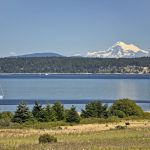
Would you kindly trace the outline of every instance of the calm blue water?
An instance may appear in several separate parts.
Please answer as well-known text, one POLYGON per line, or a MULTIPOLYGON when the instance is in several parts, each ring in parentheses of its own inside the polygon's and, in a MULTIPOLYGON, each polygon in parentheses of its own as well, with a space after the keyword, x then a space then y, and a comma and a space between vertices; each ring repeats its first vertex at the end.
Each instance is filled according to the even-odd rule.
MULTIPOLYGON (((84 108, 84 104, 80 104, 80 100, 84 101, 85 100, 115 100, 121 98, 130 98, 136 101, 140 101, 140 106, 146 111, 150 111, 150 75, 95 75, 89 74, 91 75, 81 75, 55 75, 51 76, 39 75, 0 75, 0 84, 3 90, 4 94, 4 98, 1 102, 0 109, 1 111, 5 111, 9 110, 13 111, 16 109, 16 105, 2 105, 6 98, 8 100, 47 100, 78 100, 77 109, 84 108), (142 101, 145 103, 141 103, 142 101)), ((65 107, 68 107, 72 104, 66 104, 65 107)))

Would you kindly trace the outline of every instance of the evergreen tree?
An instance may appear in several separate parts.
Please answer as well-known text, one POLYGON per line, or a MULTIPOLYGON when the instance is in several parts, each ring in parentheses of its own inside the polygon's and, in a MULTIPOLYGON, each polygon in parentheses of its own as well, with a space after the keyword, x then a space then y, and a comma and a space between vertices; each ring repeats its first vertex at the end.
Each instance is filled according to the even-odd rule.
POLYGON ((56 119, 57 120, 59 121, 64 119, 64 113, 65 115, 64 111, 64 107, 60 102, 56 102, 53 106, 52 108, 54 111, 56 119))
POLYGON ((44 111, 42 109, 42 105, 40 104, 36 101, 35 100, 35 104, 32 110, 32 113, 35 119, 39 121, 44 118, 40 118, 43 117, 44 113, 44 111))
POLYGON ((36 119, 41 122, 48 122, 49 121, 48 118, 47 113, 45 109, 46 108, 42 108, 39 113, 38 117, 36 119))
POLYGON ((107 110, 108 106, 106 105, 101 105, 103 104, 99 101, 93 101, 95 102, 91 102, 87 104, 86 103, 85 110, 81 110, 81 116, 85 118, 91 117, 102 118, 107 118, 108 116, 108 111, 107 110))
POLYGON ((80 117, 77 111, 76 112, 76 108, 73 106, 67 111, 66 118, 66 122, 75 123, 79 123, 80 121, 80 117))
POLYGON ((21 102, 18 106, 13 118, 13 122, 22 123, 28 121, 32 119, 32 115, 30 111, 29 110, 29 109, 26 104, 27 103, 21 102))
POLYGON ((50 104, 47 104, 45 107, 46 120, 48 121, 52 121, 56 120, 55 115, 55 113, 50 104))

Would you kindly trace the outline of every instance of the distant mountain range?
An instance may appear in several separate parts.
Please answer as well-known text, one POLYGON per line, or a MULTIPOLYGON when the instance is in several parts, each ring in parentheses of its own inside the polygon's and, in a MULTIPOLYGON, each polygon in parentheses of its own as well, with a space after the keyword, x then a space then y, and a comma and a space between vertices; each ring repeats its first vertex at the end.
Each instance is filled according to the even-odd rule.
POLYGON ((107 58, 131 58, 140 57, 149 56, 149 52, 145 50, 143 50, 132 44, 127 44, 123 42, 117 42, 117 43, 113 45, 113 46, 108 49, 104 51, 92 52, 88 52, 86 55, 86 57, 92 57, 107 58))
POLYGON ((16 56, 14 57, 63 57, 65 56, 55 53, 31 53, 33 54, 28 54, 16 56))
MULTIPOLYGON (((80 55, 80 54, 72 56, 70 57, 83 57, 100 58, 130 58, 143 57, 150 56, 150 52, 149 52, 145 50, 141 49, 133 44, 128 44, 124 42, 117 42, 117 43, 113 45, 113 46, 108 49, 103 51, 99 51, 89 52, 85 55, 80 55)), ((11 56, 14 57, 67 57, 62 55, 61 55, 57 53, 31 53, 33 54, 28 54, 16 56, 11 56)))

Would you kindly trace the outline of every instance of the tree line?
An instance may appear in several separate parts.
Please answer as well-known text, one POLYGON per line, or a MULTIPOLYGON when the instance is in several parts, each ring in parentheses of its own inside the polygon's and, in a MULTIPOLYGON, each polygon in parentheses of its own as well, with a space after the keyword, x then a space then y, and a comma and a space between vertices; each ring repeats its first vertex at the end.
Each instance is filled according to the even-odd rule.
POLYGON ((143 67, 147 67, 148 68, 147 72, 150 73, 150 57, 134 58, 121 58, 117 59, 113 58, 97 58, 67 57, 41 57, 35 58, 37 57, 29 58, 23 58, 18 57, 14 58, 0 58, 0 73, 125 73, 132 72, 137 73, 143 71, 143 67))
POLYGON ((62 120, 66 122, 73 123, 80 123, 80 120, 84 118, 101 118, 106 119, 113 116, 120 118, 128 117, 133 116, 142 116, 143 114, 143 110, 133 101, 129 99, 119 99, 121 100, 117 100, 109 107, 105 104, 104 103, 103 105, 101 101, 93 101, 86 104, 84 109, 81 110, 81 113, 77 112, 75 106, 73 106, 69 109, 65 109, 63 105, 58 101, 52 105, 48 104, 44 105, 46 106, 44 107, 36 101, 32 109, 33 110, 30 110, 26 103, 22 102, 19 104, 15 112, 13 113, 8 112, 4 112, 0 113, 0 119, 12 118, 11 119, 11 121, 14 122, 18 123, 22 123, 30 121, 47 122, 60 121, 62 120))

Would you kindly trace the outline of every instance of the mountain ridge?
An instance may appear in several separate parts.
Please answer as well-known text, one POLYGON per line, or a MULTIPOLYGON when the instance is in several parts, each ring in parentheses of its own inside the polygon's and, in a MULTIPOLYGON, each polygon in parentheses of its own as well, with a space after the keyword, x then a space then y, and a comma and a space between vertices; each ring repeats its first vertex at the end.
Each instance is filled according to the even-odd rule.
POLYGON ((118 42, 111 47, 106 50, 102 51, 88 52, 85 57, 92 57, 107 58, 131 58, 142 57, 149 56, 149 52, 145 50, 141 49, 133 44, 128 44, 124 42, 120 42, 122 41, 118 42))
POLYGON ((148 57, 150 56, 150 52, 142 49, 133 44, 128 44, 124 42, 121 41, 116 43, 115 44, 106 50, 102 51, 100 51, 86 52, 88 53, 84 55, 78 54, 77 54, 70 56, 65 56, 57 53, 51 52, 43 52, 27 54, 15 56, 9 56, 12 57, 82 57, 99 58, 129 58, 144 57, 148 57))
POLYGON ((11 56, 14 57, 64 57, 64 56, 57 53, 47 52, 43 52, 45 53, 34 53, 21 55, 15 56, 11 56))

